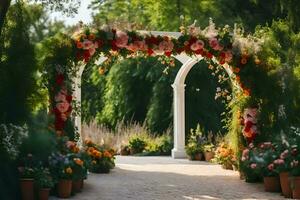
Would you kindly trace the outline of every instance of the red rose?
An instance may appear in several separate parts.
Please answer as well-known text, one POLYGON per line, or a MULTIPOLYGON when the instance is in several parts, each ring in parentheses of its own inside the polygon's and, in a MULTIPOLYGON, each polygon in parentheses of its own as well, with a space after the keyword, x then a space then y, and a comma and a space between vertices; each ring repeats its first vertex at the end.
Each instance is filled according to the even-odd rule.
POLYGON ((62 85, 64 80, 64 78, 63 74, 58 74, 56 77, 56 82, 58 85, 62 85))
POLYGON ((83 55, 85 63, 86 62, 87 64, 88 60, 89 62, 90 56, 89 50, 85 50, 83 55))
POLYGON ((148 48, 148 51, 147 49, 148 56, 152 56, 154 52, 152 49, 148 48))
POLYGON ((168 57, 170 57, 172 53, 173 52, 165 52, 165 55, 168 57))

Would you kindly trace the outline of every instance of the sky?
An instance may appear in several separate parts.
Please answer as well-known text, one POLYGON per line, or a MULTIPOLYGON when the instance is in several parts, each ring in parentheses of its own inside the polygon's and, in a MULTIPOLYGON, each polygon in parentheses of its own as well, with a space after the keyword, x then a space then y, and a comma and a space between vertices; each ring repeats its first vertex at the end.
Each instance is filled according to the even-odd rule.
POLYGON ((62 13, 58 12, 54 12, 50 14, 50 18, 52 19, 56 19, 62 21, 64 21, 66 25, 75 25, 80 21, 81 21, 85 24, 92 22, 92 18, 91 16, 92 12, 89 8, 88 10, 88 6, 92 0, 82 0, 81 3, 81 4, 78 10, 78 14, 75 15, 71 17, 68 17, 62 13))

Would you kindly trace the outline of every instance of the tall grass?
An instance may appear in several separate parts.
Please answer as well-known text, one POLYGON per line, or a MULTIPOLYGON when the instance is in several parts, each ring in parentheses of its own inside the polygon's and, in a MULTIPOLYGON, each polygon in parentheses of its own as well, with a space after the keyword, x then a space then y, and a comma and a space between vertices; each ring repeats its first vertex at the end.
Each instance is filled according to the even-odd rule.
MULTIPOLYGON (((144 139, 146 141, 153 141, 157 140, 156 134, 151 133, 149 129, 144 124, 136 123, 138 122, 133 122, 126 124, 123 122, 118 122, 114 131, 110 129, 105 126, 98 124, 94 121, 89 124, 83 124, 82 131, 82 138, 91 140, 95 143, 99 145, 107 146, 115 148, 116 150, 120 150, 121 147, 129 143, 130 138, 137 137, 144 139)), ((171 136, 171 129, 169 129, 162 134, 163 135, 171 136)))

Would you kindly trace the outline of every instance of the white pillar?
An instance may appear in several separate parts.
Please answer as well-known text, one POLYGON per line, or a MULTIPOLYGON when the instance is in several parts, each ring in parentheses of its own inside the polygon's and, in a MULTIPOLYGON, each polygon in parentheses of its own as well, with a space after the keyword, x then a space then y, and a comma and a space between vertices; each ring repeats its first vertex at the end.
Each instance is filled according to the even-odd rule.
POLYGON ((176 83, 172 85, 174 93, 174 114, 173 112, 174 118, 174 147, 172 150, 172 158, 186 158, 185 147, 185 84, 176 84, 176 83))

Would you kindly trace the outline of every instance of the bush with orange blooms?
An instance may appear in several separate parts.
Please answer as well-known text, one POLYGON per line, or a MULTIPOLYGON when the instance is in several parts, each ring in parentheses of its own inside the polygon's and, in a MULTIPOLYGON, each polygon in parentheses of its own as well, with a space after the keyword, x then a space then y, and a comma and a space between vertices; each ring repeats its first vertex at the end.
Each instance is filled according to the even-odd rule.
POLYGON ((232 169, 237 166, 237 161, 236 156, 232 148, 230 148, 228 144, 224 142, 223 142, 221 143, 220 143, 215 152, 215 156, 214 161, 222 165, 224 169, 225 168, 228 169, 232 169))
POLYGON ((84 148, 87 154, 90 158, 89 170, 94 173, 109 173, 112 168, 114 168, 115 164, 114 162, 115 158, 114 156, 115 154, 115 150, 113 149, 109 149, 99 146, 95 144, 90 140, 85 140, 84 145, 85 146, 84 148))

